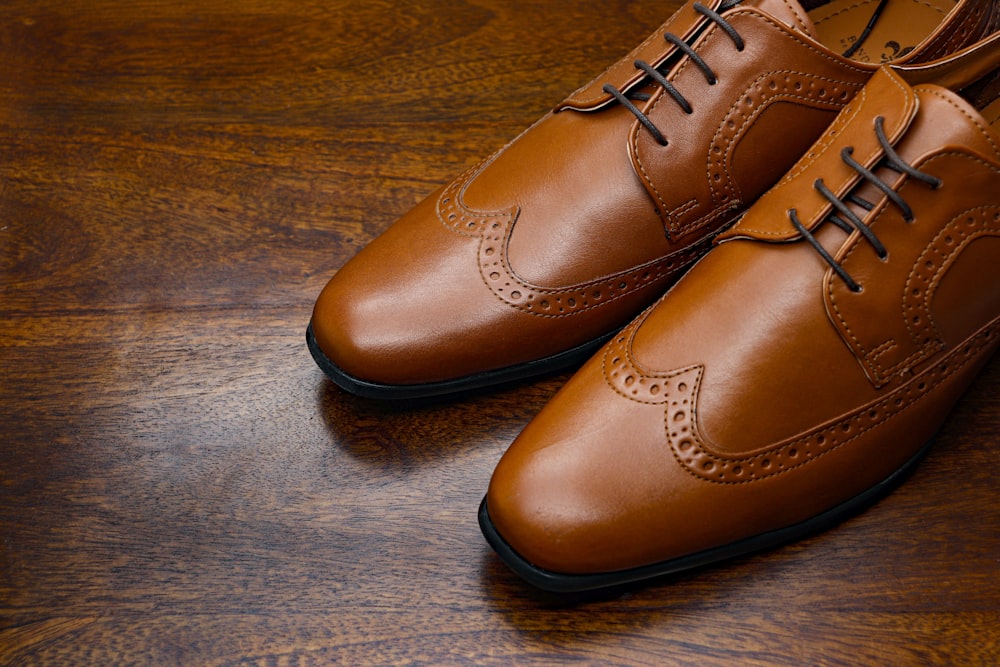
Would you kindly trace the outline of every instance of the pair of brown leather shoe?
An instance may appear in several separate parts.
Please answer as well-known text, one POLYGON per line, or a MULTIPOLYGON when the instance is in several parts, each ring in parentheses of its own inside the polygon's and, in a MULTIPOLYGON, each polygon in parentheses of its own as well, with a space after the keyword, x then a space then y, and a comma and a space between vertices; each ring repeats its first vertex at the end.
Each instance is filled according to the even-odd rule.
POLYGON ((579 590, 621 583, 708 563, 814 531, 863 505, 892 484, 914 461, 1000 339, 1000 41, 996 3, 978 0, 831 0, 798 5, 795 0, 689 2, 643 44, 503 149, 431 196, 356 256, 330 282, 317 302, 307 337, 315 359, 336 384, 365 397, 406 398, 450 393, 536 375, 593 356, 523 432, 500 461, 479 514, 484 534, 505 561, 529 581, 551 590, 579 590))

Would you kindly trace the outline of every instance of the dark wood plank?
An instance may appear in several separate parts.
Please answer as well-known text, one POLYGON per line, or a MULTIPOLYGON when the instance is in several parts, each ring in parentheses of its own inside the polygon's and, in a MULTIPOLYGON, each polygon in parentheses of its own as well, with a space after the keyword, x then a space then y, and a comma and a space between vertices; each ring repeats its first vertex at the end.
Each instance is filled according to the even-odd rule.
POLYGON ((567 376, 446 403, 404 410, 354 399, 334 389, 313 365, 302 339, 312 302, 324 282, 353 253, 433 188, 505 141, 659 25, 677 3, 546 3, 528 0, 421 3, 293 0, 144 0, 140 2, 13 0, 0 7, 0 657, 2 664, 678 664, 994 664, 1000 661, 1000 502, 993 477, 1000 448, 1000 364, 992 363, 947 423, 928 459, 900 490, 867 512, 822 535, 773 551, 611 595, 572 601, 534 592, 505 571, 479 535, 474 512, 499 454, 567 376))

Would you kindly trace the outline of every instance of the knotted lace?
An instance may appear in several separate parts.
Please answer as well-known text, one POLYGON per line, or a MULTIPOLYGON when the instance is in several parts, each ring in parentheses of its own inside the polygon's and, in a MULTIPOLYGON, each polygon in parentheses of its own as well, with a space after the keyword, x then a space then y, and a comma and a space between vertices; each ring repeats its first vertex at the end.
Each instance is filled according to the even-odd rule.
MULTIPOLYGON (((635 105, 631 100, 647 101, 650 95, 631 91, 627 96, 610 83, 606 83, 601 90, 611 95, 635 116, 644 128, 648 130, 660 145, 665 146, 669 143, 661 131, 646 114, 635 105)), ((649 79, 661 87, 681 108, 687 114, 693 113, 693 108, 690 103, 665 76, 661 70, 642 60, 635 60, 634 66, 647 75, 649 79)), ((672 33, 666 32, 663 39, 673 45, 689 59, 704 75, 709 85, 718 84, 718 78, 712 69, 688 43, 672 33)), ((737 31, 717 12, 699 3, 695 3, 692 8, 717 25, 730 37, 738 51, 742 52, 745 46, 744 41, 737 31)), ((720 11, 724 11, 738 5, 740 0, 731 0, 720 5, 720 11)))
MULTIPOLYGON (((889 257, 885 247, 868 225, 848 207, 846 202, 829 189, 820 177, 814 183, 814 187, 834 208, 826 219, 848 233, 855 229, 870 243, 880 259, 884 261, 889 257)), ((920 171, 904 161, 892 147, 884 131, 884 117, 878 116, 874 123, 876 135, 884 153, 881 166, 918 180, 936 189, 942 184, 939 178, 920 171)), ((907 203, 891 186, 853 158, 853 147, 845 147, 841 152, 842 160, 881 192, 900 209, 905 223, 912 223, 914 218, 912 209, 907 203)), ((791 223, 805 240, 810 243, 853 292, 861 292, 862 288, 799 220, 796 209, 792 208, 787 212, 791 223)), ((852 193, 845 199, 867 211, 871 211, 876 205, 852 193)))

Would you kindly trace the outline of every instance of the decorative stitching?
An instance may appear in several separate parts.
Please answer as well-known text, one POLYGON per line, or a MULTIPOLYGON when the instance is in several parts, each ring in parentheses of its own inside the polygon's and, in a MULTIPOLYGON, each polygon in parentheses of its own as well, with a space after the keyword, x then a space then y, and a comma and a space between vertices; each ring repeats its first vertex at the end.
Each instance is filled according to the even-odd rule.
POLYGON ((701 256, 710 246, 712 238, 702 239, 675 252, 610 276, 565 287, 547 288, 531 284, 519 277, 510 265, 507 253, 510 238, 520 213, 518 206, 490 211, 474 210, 464 203, 464 194, 470 185, 500 153, 501 149, 448 185, 438 198, 437 209, 439 221, 452 231, 463 236, 480 239, 478 254, 479 273, 484 284, 498 300, 531 315, 550 318, 564 317, 601 307, 605 304, 617 301, 636 291, 655 284, 669 282, 678 272, 701 256))
POLYGON ((983 349, 992 343, 991 339, 1000 328, 1000 317, 996 318, 946 354, 935 364, 904 382, 881 398, 860 406, 832 424, 817 427, 804 433, 743 455, 725 455, 706 441, 698 427, 698 398, 704 373, 704 365, 700 364, 659 372, 642 368, 635 360, 633 350, 635 336, 655 306, 647 310, 609 343, 602 356, 602 370, 606 384, 621 397, 642 405, 664 405, 664 432, 666 443, 675 459, 689 474, 704 481, 723 484, 747 484, 795 470, 858 439, 865 434, 914 407, 938 386, 965 366, 983 349))
MULTIPOLYGON (((630 139, 635 164, 658 204, 668 235, 675 233, 682 236, 694 228, 706 225, 740 206, 740 194, 729 177, 727 183, 733 192, 733 198, 719 209, 711 174, 707 176, 712 197, 713 209, 705 215, 688 223, 683 223, 671 218, 671 211, 654 180, 637 147, 639 125, 637 121, 631 130, 630 139)), ((841 69, 869 77, 874 70, 847 63, 819 50, 812 44, 789 31, 788 27, 751 8, 736 8, 729 18, 730 24, 743 19, 762 22, 778 32, 780 38, 794 41, 822 59, 835 63, 841 69)), ((730 117, 746 97, 746 92, 737 98, 726 115, 715 136, 722 132, 730 117)), ((651 117, 665 97, 665 92, 661 90, 655 93, 646 113, 651 117)), ((715 36, 719 29, 715 24, 709 26, 699 39, 699 43, 704 43, 715 36)), ((860 89, 862 84, 853 84, 846 81, 838 81, 817 76, 813 78, 860 89)), ((680 75, 689 64, 686 59, 678 68, 673 79, 680 75)), ((756 113, 758 114, 778 98, 770 98, 756 113)), ((765 72, 757 78, 754 83, 774 74, 765 72)), ((811 98, 801 98, 805 101, 821 104, 819 100, 811 98)), ((832 110, 842 107, 828 102, 832 110)), ((712 159, 711 148, 707 158, 712 159)), ((744 90, 749 91, 753 84, 744 90)), ((732 144, 726 149, 731 151, 732 144)))
POLYGON ((845 127, 850 125, 864 106, 867 96, 867 90, 862 88, 849 105, 845 107, 827 130, 808 152, 782 179, 779 184, 795 179, 810 166, 821 158, 831 147, 835 141, 835 137, 839 137, 845 127))
POLYGON ((940 92, 940 91, 930 87, 918 86, 918 89, 923 93, 931 94, 941 99, 960 112, 972 123, 979 129, 982 135, 993 148, 995 153, 1000 157, 1000 149, 994 141, 990 131, 982 123, 980 119, 975 116, 970 114, 965 108, 955 103, 955 101, 940 92))
POLYGON ((632 401, 648 405, 657 405, 667 403, 678 394, 685 394, 687 390, 687 382, 699 383, 703 367, 696 365, 661 373, 642 370, 635 360, 632 351, 634 336, 652 309, 650 307, 606 346, 602 359, 602 369, 606 383, 618 394, 632 401))
MULTIPOLYGON (((981 25, 986 14, 984 7, 967 4, 960 11, 966 13, 961 18, 950 23, 945 30, 932 35, 927 38, 925 43, 914 52, 919 56, 914 62, 925 62, 935 60, 960 49, 960 47, 976 42, 985 37, 993 31, 988 25, 981 25), (971 37, 968 32, 972 31, 971 37)), ((926 69, 931 70, 948 66, 947 62, 926 69)))
POLYGON ((1000 207, 984 206, 971 209, 955 216, 935 237, 916 260, 908 276, 903 293, 902 314, 904 324, 918 350, 887 369, 886 374, 892 373, 903 367, 915 365, 944 347, 943 339, 931 309, 931 300, 944 275, 964 249, 975 240, 984 236, 993 236, 1000 231, 1000 225, 991 226, 987 220, 991 212, 1000 211, 1000 207), (919 290, 919 298, 916 303, 911 303, 916 295, 914 290, 919 290), (925 273, 924 269, 929 270, 933 267, 933 273, 925 273), (969 229, 969 224, 977 225, 975 229, 969 229), (932 267, 926 266, 929 261, 932 267))
POLYGON ((808 32, 808 27, 804 19, 800 14, 800 8, 794 5, 788 0, 783 0, 786 7, 795 18, 795 19, 804 32, 808 32))
MULTIPOLYGON (((867 90, 863 88, 856 96, 857 104, 851 103, 837 118, 831 126, 814 146, 784 178, 778 183, 779 187, 794 178, 798 177, 816 162, 823 157, 825 153, 835 145, 834 138, 839 137, 844 129, 854 122, 867 100, 867 90)), ((744 227, 743 231, 764 236, 782 237, 786 236, 788 232, 770 232, 749 227, 744 227)), ((862 177, 858 174, 852 174, 850 178, 843 183, 851 189, 862 177)), ((902 91, 906 99, 910 100, 907 90, 894 76, 888 79, 902 91)), ((825 204, 821 217, 825 215, 831 208, 825 204)), ((778 191, 777 185, 774 191, 778 191)))
MULTIPOLYGON (((953 217, 929 243, 916 259, 908 274, 902 299, 902 313, 904 324, 918 350, 894 364, 886 368, 880 359, 889 351, 885 341, 871 351, 860 341, 840 309, 834 286, 832 271, 828 271, 825 278, 828 302, 844 333, 849 337, 853 347, 866 362, 876 384, 883 384, 900 369, 920 363, 945 345, 939 335, 932 337, 911 327, 912 317, 919 316, 921 323, 920 330, 930 329, 936 331, 931 312, 930 301, 935 287, 941 276, 948 268, 957 251, 967 245, 966 240, 973 232, 955 229, 960 218, 967 219, 973 211, 987 212, 997 207, 985 206, 966 210, 953 217), (907 302, 911 300, 915 282, 920 280, 920 267, 925 267, 931 253, 937 253, 940 264, 933 265, 936 272, 926 280, 926 285, 922 289, 924 301, 919 311, 911 315, 907 314, 907 302), (946 238, 949 234, 962 236, 962 242, 955 243, 954 250, 946 255, 940 252, 938 245, 942 238, 946 238)), ((996 173, 1000 173, 999 169, 980 159, 958 151, 950 151, 933 156, 918 166, 924 168, 945 157, 957 157, 970 160, 985 166, 996 173)), ((844 245, 848 247, 841 262, 845 264, 860 246, 859 235, 856 231, 844 245)), ((869 226, 874 227, 890 209, 883 199, 869 226)))
POLYGON ((517 216, 518 206, 513 206, 505 210, 485 211, 471 209, 464 202, 464 194, 473 181, 489 166, 504 149, 499 149, 478 164, 467 170, 449 184, 442 192, 438 199, 436 207, 438 218, 449 230, 465 236, 476 237, 481 235, 483 228, 499 219, 509 219, 517 216))
MULTIPOLYGON (((841 90, 840 86, 857 91, 863 88, 863 84, 834 79, 791 70, 779 70, 759 75, 732 106, 715 134, 709 154, 709 163, 716 161, 714 148, 718 145, 724 158, 717 160, 723 164, 722 171, 727 177, 726 187, 732 191, 735 199, 740 199, 741 195, 737 186, 732 182, 731 163, 737 141, 743 134, 746 128, 756 120, 763 112, 775 103, 790 100, 798 100, 812 107, 832 111, 837 111, 843 108, 853 96, 846 90, 841 90), (807 84, 811 89, 816 87, 818 81, 831 85, 830 92, 820 87, 820 98, 786 92, 788 85, 807 84), (785 82, 785 89, 780 92, 775 88, 769 93, 763 86, 768 79, 774 82, 779 78, 789 78, 798 76, 800 80, 793 81, 789 80, 785 82), (756 88, 761 100, 752 104, 753 108, 749 115, 738 111, 750 96, 748 92, 756 88), (744 119, 740 125, 730 129, 730 136, 726 137, 722 136, 732 117, 738 115, 744 119), (727 148, 721 150, 723 142, 727 148)), ((710 178, 709 182, 714 202, 718 202, 718 197, 710 166, 710 178)))
POLYGON ((944 356, 940 361, 890 392, 882 398, 857 408, 831 425, 817 428, 788 440, 743 456, 726 456, 711 448, 698 431, 695 413, 698 393, 692 393, 687 401, 675 401, 676 410, 685 414, 678 419, 668 408, 665 412, 665 437, 674 457, 686 472, 704 481, 721 484, 746 484, 777 476, 802 467, 853 442, 916 406, 941 384, 969 364, 978 353, 992 343, 991 339, 1000 327, 1000 318, 996 318, 988 325, 968 338, 965 342, 944 356))

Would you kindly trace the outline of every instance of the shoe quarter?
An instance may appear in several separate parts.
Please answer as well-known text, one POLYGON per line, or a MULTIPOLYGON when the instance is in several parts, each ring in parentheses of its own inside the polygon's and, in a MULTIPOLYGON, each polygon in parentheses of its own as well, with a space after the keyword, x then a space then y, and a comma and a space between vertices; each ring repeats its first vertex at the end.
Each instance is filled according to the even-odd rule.
POLYGON ((888 250, 887 259, 880 260, 872 246, 855 231, 837 254, 837 261, 863 288, 855 293, 831 270, 825 275, 824 292, 828 315, 874 386, 881 387, 896 378, 907 378, 936 355, 978 331, 1000 316, 1000 213, 1000 168, 976 155, 953 149, 947 149, 914 166, 943 180, 940 190, 910 179, 897 191, 913 209, 915 218, 908 224, 897 207, 886 202, 874 211, 869 225, 888 250), (975 283, 948 289, 946 299, 938 295, 949 279, 975 283), (978 242, 990 238, 989 246, 978 242))
POLYGON ((675 238, 730 220, 773 185, 806 151, 871 76, 873 69, 848 63, 771 18, 748 8, 730 13, 728 20, 746 42, 744 52, 738 52, 729 36, 715 25, 706 31, 693 47, 717 75, 717 84, 709 85, 703 72, 686 58, 668 76, 677 89, 692 101, 693 113, 687 114, 667 93, 658 89, 644 110, 668 140, 668 146, 662 146, 636 122, 630 135, 630 152, 636 173, 655 202, 668 236, 675 238), (692 165, 679 171, 677 164, 692 165))

